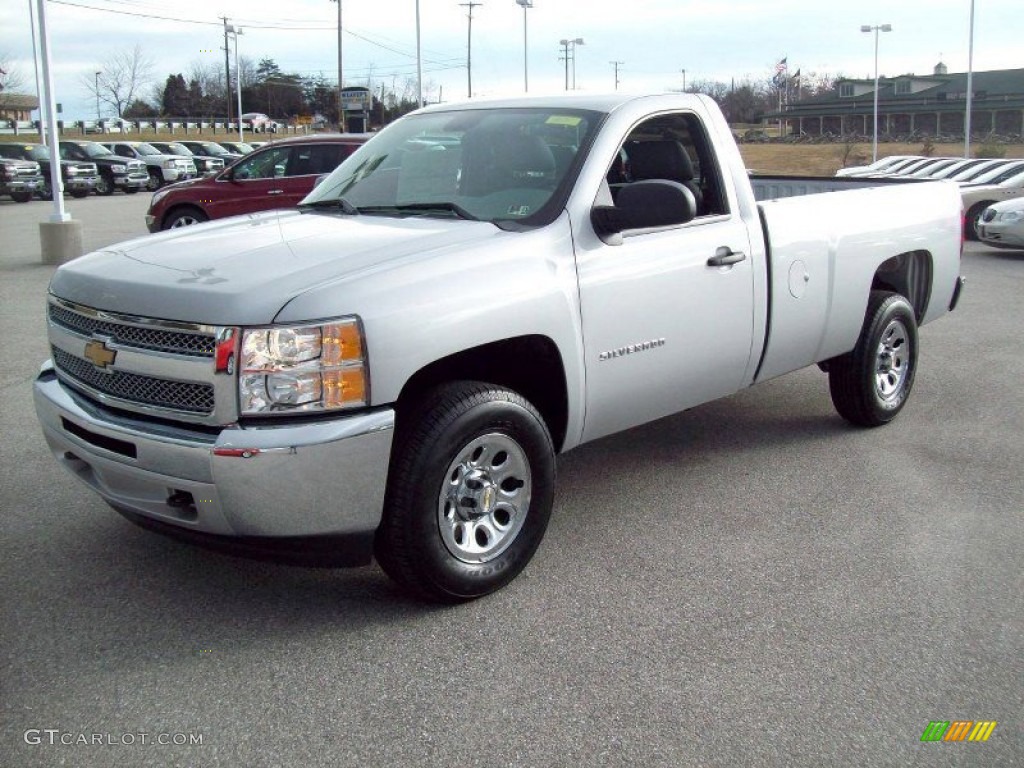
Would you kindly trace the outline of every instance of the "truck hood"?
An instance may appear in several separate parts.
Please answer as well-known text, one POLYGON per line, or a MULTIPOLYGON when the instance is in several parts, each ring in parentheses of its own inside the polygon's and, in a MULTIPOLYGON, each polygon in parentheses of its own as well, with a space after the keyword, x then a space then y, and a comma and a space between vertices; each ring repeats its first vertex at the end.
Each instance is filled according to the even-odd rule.
POLYGON ((137 238, 94 252, 61 266, 51 279, 50 292, 67 300, 100 309, 148 317, 216 325, 258 325, 272 322, 283 306, 298 295, 327 282, 353 278, 427 256, 430 252, 473 245, 506 234, 490 223, 419 217, 395 218, 366 215, 352 216, 334 212, 301 212, 290 210, 235 217, 137 238))

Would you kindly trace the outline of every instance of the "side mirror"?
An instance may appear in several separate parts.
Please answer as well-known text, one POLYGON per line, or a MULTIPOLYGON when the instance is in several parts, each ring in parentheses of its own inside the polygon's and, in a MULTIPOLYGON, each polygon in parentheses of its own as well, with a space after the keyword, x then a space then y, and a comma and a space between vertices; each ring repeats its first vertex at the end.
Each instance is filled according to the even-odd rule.
POLYGON ((646 180, 631 183, 619 188, 615 206, 594 206, 591 215, 592 225, 599 236, 616 235, 624 230, 653 228, 683 224, 696 217, 696 202, 692 191, 680 183, 666 180, 646 180))

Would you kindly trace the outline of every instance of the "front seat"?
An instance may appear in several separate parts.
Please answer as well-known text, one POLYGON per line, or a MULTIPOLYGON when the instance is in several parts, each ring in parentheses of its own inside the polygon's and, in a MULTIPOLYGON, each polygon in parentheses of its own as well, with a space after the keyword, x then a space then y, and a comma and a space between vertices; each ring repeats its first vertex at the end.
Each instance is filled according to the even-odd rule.
POLYGON ((670 140, 657 140, 655 141, 636 141, 628 142, 625 147, 629 162, 630 178, 634 181, 658 179, 680 182, 693 193, 697 206, 697 214, 701 214, 703 207, 703 200, 700 186, 694 176, 694 170, 690 157, 678 141, 670 140))

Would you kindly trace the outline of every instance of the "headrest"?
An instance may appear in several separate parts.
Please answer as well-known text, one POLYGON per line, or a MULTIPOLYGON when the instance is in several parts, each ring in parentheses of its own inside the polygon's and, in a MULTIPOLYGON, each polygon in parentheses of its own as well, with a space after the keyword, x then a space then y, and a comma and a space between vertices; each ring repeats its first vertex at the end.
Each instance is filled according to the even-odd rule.
POLYGON ((690 157, 678 141, 668 140, 638 141, 628 143, 625 148, 628 155, 631 175, 634 180, 663 179, 685 182, 693 180, 694 172, 690 157))

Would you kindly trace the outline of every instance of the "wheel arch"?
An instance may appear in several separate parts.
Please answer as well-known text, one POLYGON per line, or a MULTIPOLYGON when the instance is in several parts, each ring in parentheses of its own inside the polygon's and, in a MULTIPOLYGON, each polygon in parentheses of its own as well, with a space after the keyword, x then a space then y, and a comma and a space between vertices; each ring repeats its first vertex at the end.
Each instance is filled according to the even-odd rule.
POLYGON ((517 392, 534 405, 544 419, 556 450, 560 451, 565 441, 568 422, 568 396, 565 368, 559 349, 553 340, 544 335, 525 335, 491 342, 435 360, 417 371, 407 380, 400 393, 396 405, 398 428, 401 429, 403 418, 429 390, 445 383, 462 380, 474 380, 502 386, 517 392))
POLYGON ((181 203, 177 203, 169 207, 162 215, 160 221, 160 229, 163 230, 167 222, 175 215, 180 212, 187 210, 193 210, 198 212, 208 220, 211 218, 209 214, 203 206, 192 202, 185 202, 181 203))
POLYGON ((925 315, 931 296, 933 277, 933 258, 931 252, 924 250, 918 250, 899 254, 884 261, 877 267, 872 279, 871 291, 877 290, 897 293, 908 299, 914 309, 915 319, 920 324, 925 315))

